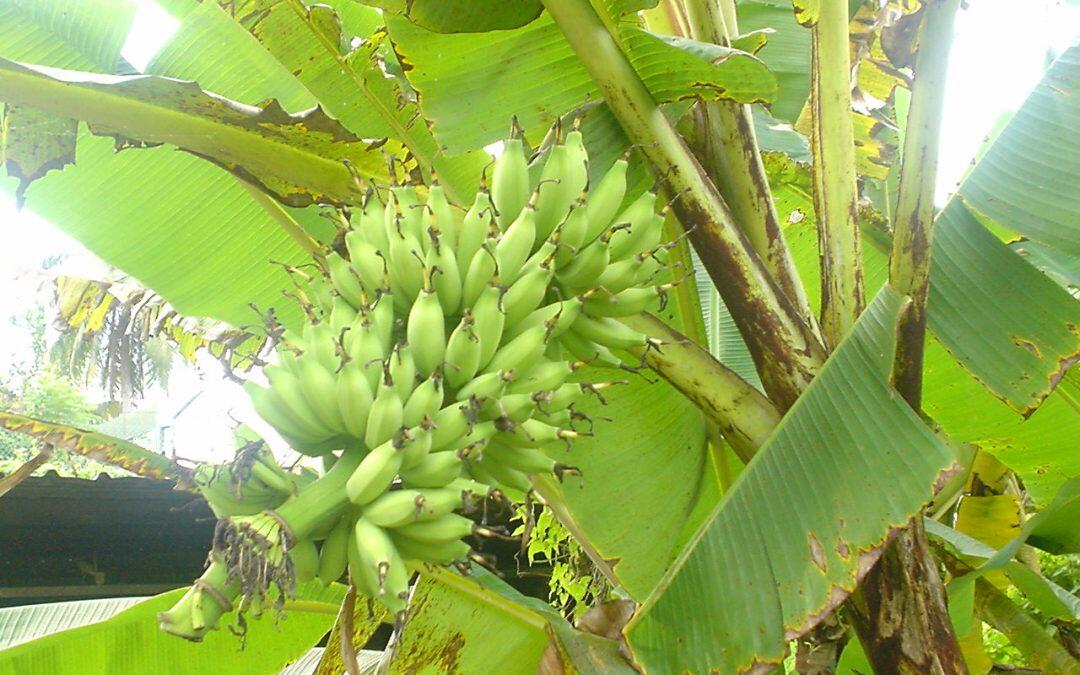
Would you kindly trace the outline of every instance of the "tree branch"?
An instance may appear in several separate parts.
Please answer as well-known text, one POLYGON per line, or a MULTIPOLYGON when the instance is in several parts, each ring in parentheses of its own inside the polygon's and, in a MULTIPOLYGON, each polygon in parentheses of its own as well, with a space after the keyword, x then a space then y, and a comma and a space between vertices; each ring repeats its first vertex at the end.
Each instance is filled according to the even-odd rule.
POLYGON ((159 479, 176 479, 178 489, 190 489, 193 485, 191 471, 161 455, 124 440, 95 432, 88 431, 65 425, 45 421, 10 412, 0 411, 0 428, 28 435, 56 447, 60 447, 97 461, 117 466, 137 475, 159 479))
MULTIPOLYGON (((743 231, 774 280, 808 325, 815 326, 815 321, 805 291, 786 242, 773 199, 758 146, 750 107, 726 100, 700 101, 696 128, 697 144, 701 149, 697 156, 725 201, 730 207, 736 223, 743 231)), ((728 47, 737 27, 727 24, 728 20, 716 0, 684 0, 691 38, 728 47)))
POLYGON ((544 0, 545 6, 585 66, 633 143, 639 145, 673 200, 673 207, 709 274, 731 312, 749 348, 768 394, 782 408, 789 408, 826 357, 822 345, 773 280, 742 231, 735 225, 733 214, 654 100, 611 34, 586 0, 544 0))
POLYGON ((54 447, 50 444, 46 444, 42 450, 35 456, 23 464, 9 475, 0 478, 0 498, 28 477, 39 467, 48 461, 52 454, 54 447))
POLYGON ((702 347, 685 337, 651 314, 644 313, 622 319, 626 325, 664 343, 660 348, 644 348, 637 351, 650 368, 669 382, 700 409, 708 419, 716 424, 724 437, 743 461, 747 463, 780 421, 780 412, 763 394, 718 361, 702 347))
POLYGON ((894 232, 888 282, 898 291, 913 298, 911 309, 900 321, 895 359, 892 376, 894 384, 914 410, 921 408, 921 390, 934 210, 933 205, 940 140, 940 123, 944 102, 946 70, 953 34, 953 26, 959 0, 936 0, 925 3, 923 10, 925 14, 915 66, 915 80, 912 90, 893 227, 894 232))
POLYGON ((802 20, 812 25, 812 57, 810 102, 812 118, 811 147, 814 161, 813 182, 814 204, 818 227, 821 266, 822 324, 826 341, 833 347, 849 332, 865 305, 861 263, 860 236, 857 220, 857 194, 852 115, 850 99, 851 85, 851 68, 849 52, 848 3, 837 0, 821 0, 819 16, 802 20))

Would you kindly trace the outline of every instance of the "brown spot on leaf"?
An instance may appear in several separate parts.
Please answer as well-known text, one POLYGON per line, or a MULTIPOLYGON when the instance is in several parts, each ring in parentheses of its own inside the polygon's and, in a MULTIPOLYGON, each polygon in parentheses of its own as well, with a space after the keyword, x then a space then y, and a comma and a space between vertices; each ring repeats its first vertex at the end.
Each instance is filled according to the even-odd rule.
POLYGON ((826 573, 826 562, 824 550, 820 542, 811 531, 808 535, 808 545, 811 559, 814 564, 822 573, 826 573))

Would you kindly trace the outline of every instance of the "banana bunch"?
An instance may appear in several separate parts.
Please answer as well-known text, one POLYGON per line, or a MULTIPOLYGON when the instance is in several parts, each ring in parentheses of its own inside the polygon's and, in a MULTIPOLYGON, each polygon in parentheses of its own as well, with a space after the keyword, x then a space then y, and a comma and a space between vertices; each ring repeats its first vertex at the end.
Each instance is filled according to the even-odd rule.
POLYGON ((530 476, 573 470, 555 461, 553 453, 587 432, 574 427, 585 418, 574 405, 610 383, 573 383, 570 376, 587 364, 624 367, 619 353, 649 345, 648 339, 617 320, 655 304, 668 286, 659 283, 670 244, 662 241, 662 222, 652 192, 627 200, 627 159, 618 159, 595 186, 588 185, 588 160, 580 132, 574 130, 536 162, 533 182, 522 138, 510 138, 492 168, 490 192, 483 184, 470 208, 463 211, 448 202, 441 186, 394 185, 382 194, 371 191, 334 247, 319 261, 320 275, 303 275, 293 268, 296 293, 308 319, 301 331, 282 331, 276 362, 263 368, 269 386, 245 385, 257 412, 299 452, 324 459, 325 474, 302 486, 258 460, 241 477, 246 499, 238 499, 233 478, 210 478, 203 489, 221 518, 209 567, 195 594, 162 617, 169 631, 196 639, 213 626, 216 615, 205 607, 234 603, 260 612, 272 584, 285 598, 297 580, 330 583, 347 575, 356 588, 398 613, 406 606, 411 564, 455 562, 470 554, 466 536, 489 533, 458 512, 495 491, 518 501, 532 488, 530 476), (201 609, 200 622, 187 615, 201 609))
POLYGON ((261 440, 238 449, 232 463, 223 465, 199 464, 193 474, 194 483, 217 517, 251 515, 279 506, 307 480, 307 475, 289 473, 279 465, 261 440))

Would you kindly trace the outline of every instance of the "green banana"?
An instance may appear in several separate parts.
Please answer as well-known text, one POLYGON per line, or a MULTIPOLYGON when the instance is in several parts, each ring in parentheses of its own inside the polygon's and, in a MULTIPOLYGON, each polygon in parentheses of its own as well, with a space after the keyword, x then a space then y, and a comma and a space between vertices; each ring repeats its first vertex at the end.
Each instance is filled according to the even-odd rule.
POLYGON ((350 542, 352 526, 349 516, 344 516, 333 528, 323 542, 320 551, 319 558, 318 577, 321 583, 325 586, 337 581, 344 574, 348 560, 348 550, 350 542))
POLYGON ((453 513, 449 513, 434 519, 410 523, 394 529, 402 536, 407 537, 416 541, 440 543, 455 541, 471 535, 476 527, 475 523, 469 519, 453 513))
POLYGON ((503 344, 485 367, 485 372, 506 371, 522 369, 534 363, 542 357, 546 348, 547 330, 545 325, 538 325, 526 330, 516 337, 503 344))
POLYGON ((296 580, 300 582, 310 581, 317 576, 319 569, 319 554, 315 542, 310 540, 302 540, 295 543, 288 553, 292 562, 296 580))
POLYGON ((435 488, 425 490, 405 489, 388 492, 363 508, 363 516, 374 524, 384 528, 397 528, 410 523, 438 518, 452 512, 463 505, 461 491, 449 488, 435 488))
POLYGON ((627 160, 620 158, 613 163, 595 189, 590 188, 586 207, 588 228, 584 239, 585 243, 591 242, 599 236, 610 227, 624 199, 626 191, 626 175, 628 164, 627 160))
POLYGON ((500 289, 494 286, 489 286, 483 292, 473 308, 474 325, 473 330, 479 342, 480 352, 479 367, 483 368, 491 359, 499 347, 506 321, 506 316, 503 310, 501 301, 502 293, 500 289))
POLYGON ((352 504, 365 505, 387 490, 400 468, 403 456, 396 440, 390 440, 373 449, 361 462, 346 483, 346 493, 352 504))
POLYGON ((592 317, 582 313, 576 320, 569 331, 598 344, 614 349, 623 349, 641 346, 647 343, 647 337, 615 319, 607 317, 592 317))
POLYGON ((492 283, 495 279, 498 266, 495 255, 489 246, 483 246, 472 255, 462 287, 462 306, 467 307, 473 307, 481 295, 492 283))
POLYGON ((529 197, 529 185, 528 164, 525 156, 523 140, 519 137, 513 137, 504 141, 501 155, 495 160, 492 175, 491 197, 498 214, 498 222, 504 229, 517 218, 529 197))
POLYGON ((404 415, 404 408, 401 396, 393 381, 387 373, 377 391, 370 409, 365 431, 364 442, 368 448, 374 448, 390 441, 393 436, 402 426, 404 415))
POLYGON ((467 558, 471 548, 466 542, 458 540, 447 542, 416 541, 393 530, 390 535, 400 554, 407 560, 435 563, 448 563, 458 560, 463 560, 467 558))
POLYGON ((350 362, 344 366, 338 375, 337 386, 337 398, 342 420, 347 431, 350 436, 360 439, 364 438, 371 409, 374 399, 372 388, 362 366, 355 362, 350 362))
POLYGON ((462 460, 454 452, 430 452, 412 467, 402 469, 401 476, 404 485, 415 488, 437 488, 446 486, 459 477, 462 470, 462 460))
POLYGON ((497 242, 494 252, 500 278, 506 283, 512 283, 519 273, 522 267, 529 256, 537 239, 537 211, 531 204, 527 204, 520 214, 509 226, 497 242))
POLYGON ((458 388, 472 379, 478 370, 481 356, 481 345, 473 329, 475 320, 471 309, 466 308, 463 312, 460 323, 451 333, 446 346, 443 373, 447 383, 452 389, 458 388))
POLYGON ((424 377, 429 377, 443 361, 447 341, 445 332, 443 307, 430 282, 430 270, 425 270, 425 286, 410 310, 406 326, 406 335, 418 372, 424 377))
POLYGON ((543 300, 548 290, 554 271, 550 265, 540 264, 530 269, 523 274, 509 287, 504 296, 502 305, 505 309, 505 322, 508 327, 513 327, 535 309, 543 300))
POLYGON ((364 303, 362 298, 364 290, 360 280, 353 272, 350 264, 335 251, 325 257, 326 266, 335 289, 347 302, 355 308, 361 307, 364 303))
POLYGON ((469 267, 475 255, 481 248, 487 236, 489 225, 493 218, 490 196, 482 186, 477 193, 473 204, 466 214, 461 226, 461 231, 454 251, 462 284, 464 285, 469 267))

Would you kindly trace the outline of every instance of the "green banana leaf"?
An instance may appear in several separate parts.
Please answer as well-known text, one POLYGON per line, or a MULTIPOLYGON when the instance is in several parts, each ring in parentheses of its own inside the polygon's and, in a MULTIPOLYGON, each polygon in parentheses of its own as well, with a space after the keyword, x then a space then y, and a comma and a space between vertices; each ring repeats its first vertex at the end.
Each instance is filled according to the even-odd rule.
POLYGON ((201 90, 197 84, 152 76, 117 76, 47 69, 0 59, 0 85, 6 102, 30 106, 66 117, 76 117, 87 122, 92 132, 135 145, 168 143, 208 159, 269 192, 284 204, 303 207, 313 203, 359 204, 364 194, 349 165, 367 179, 383 179, 388 175, 381 155, 375 150, 376 144, 352 135, 318 108, 291 116, 273 100, 260 107, 248 107, 201 90))
POLYGON ((160 454, 151 451, 125 440, 94 431, 83 430, 70 426, 41 420, 10 412, 0 411, 0 428, 30 436, 46 443, 101 462, 117 466, 137 475, 152 478, 177 480, 179 488, 191 487, 191 471, 160 454))
POLYGON ((1080 136, 1077 124, 1080 112, 1080 48, 1073 46, 1060 55, 1047 71, 1016 114, 966 177, 959 191, 968 207, 1006 228, 1075 257, 1080 255, 1080 227, 1075 214, 1080 211, 1080 194, 1076 189, 1076 180, 1080 173, 1080 136))
MULTIPOLYGON (((595 85, 552 20, 546 14, 526 26, 514 30, 464 34, 441 34, 428 31, 402 18, 391 17, 388 22, 391 37, 411 85, 417 90, 421 108, 431 123, 436 138, 453 152, 481 147, 505 137, 513 116, 531 137, 540 138, 554 118, 600 97, 595 85)), ((771 75, 762 63, 747 53, 685 40, 666 40, 627 25, 619 32, 635 66, 660 102, 700 96, 750 102, 771 100, 776 88, 771 75)))
POLYGON ((141 597, 126 597, 83 600, 0 608, 0 651, 53 633, 103 621, 146 599, 141 597))
MULTIPOLYGON (((380 63, 393 58, 393 53, 381 48, 382 38, 376 29, 384 22, 374 10, 348 2, 336 2, 336 8, 321 3, 300 11, 296 3, 285 0, 230 2, 229 12, 204 4, 192 12, 222 16, 234 24, 234 30, 246 30, 261 46, 264 58, 268 56, 299 81, 322 106, 348 129, 365 138, 392 136, 393 140, 379 149, 382 153, 393 156, 410 166, 418 159, 433 164, 450 197, 462 203, 471 202, 481 169, 491 158, 477 147, 470 152, 456 156, 441 151, 427 126, 418 122, 419 111, 397 79, 387 78, 380 63), (350 49, 355 42, 362 42, 358 48, 350 49)), ((225 63, 236 63, 230 57, 225 63)))
POLYGON ((900 527, 926 503, 956 463, 952 452, 887 384, 893 353, 895 322, 906 300, 886 286, 737 480, 624 631, 636 662, 650 672, 739 672, 782 662, 787 641, 806 632, 843 600, 877 558, 891 530, 900 527))
MULTIPOLYGON (((306 653, 330 628, 344 592, 339 584, 323 589, 316 581, 297 588, 297 601, 278 618, 270 610, 258 619, 248 617, 246 633, 243 639, 225 629, 212 632, 199 645, 165 634, 158 627, 156 614, 169 608, 187 589, 180 589, 144 600, 104 620, 44 636, 0 651, 0 674, 49 673, 55 675, 90 673, 231 673, 258 673, 275 672, 306 653)), ((226 614, 223 625, 230 625, 234 618, 226 614)), ((24 619, 35 616, 23 614, 24 619)))

